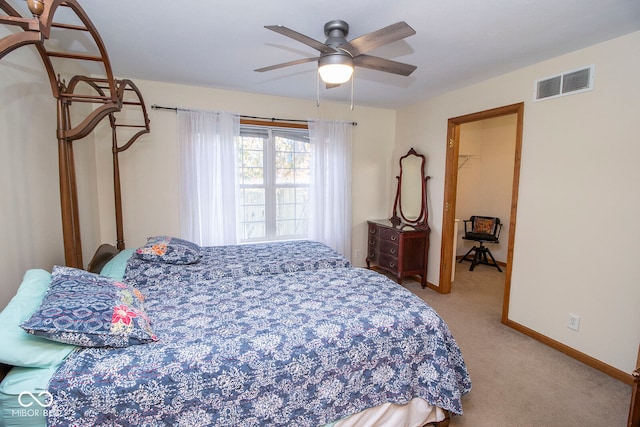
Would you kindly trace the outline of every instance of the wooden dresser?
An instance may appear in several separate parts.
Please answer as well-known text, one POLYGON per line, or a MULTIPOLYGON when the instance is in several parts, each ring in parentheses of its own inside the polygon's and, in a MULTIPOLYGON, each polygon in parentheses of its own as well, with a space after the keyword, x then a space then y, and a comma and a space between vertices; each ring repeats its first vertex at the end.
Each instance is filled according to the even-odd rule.
POLYGON ((427 276, 429 240, 429 233, 430 229, 426 226, 415 226, 402 223, 395 225, 390 220, 369 220, 368 225, 368 252, 366 260, 368 269, 373 265, 390 272, 395 275, 399 284, 403 277, 420 275, 421 279, 421 284, 424 289, 427 283, 427 276))

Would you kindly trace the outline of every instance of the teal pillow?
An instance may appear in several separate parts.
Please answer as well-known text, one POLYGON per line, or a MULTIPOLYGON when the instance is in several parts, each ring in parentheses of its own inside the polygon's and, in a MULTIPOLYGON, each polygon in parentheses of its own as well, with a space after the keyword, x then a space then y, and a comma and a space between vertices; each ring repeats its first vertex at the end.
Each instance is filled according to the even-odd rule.
POLYGON ((125 249, 121 251, 110 260, 106 263, 100 272, 100 275, 114 279, 118 280, 122 280, 124 277, 126 266, 129 259, 134 253, 135 249, 125 249))
POLYGON ((0 362, 14 366, 46 368, 59 365, 77 346, 55 342, 28 334, 19 326, 37 310, 48 288, 51 276, 48 271, 37 269, 26 271, 22 282, 16 294, 0 314, 0 362))

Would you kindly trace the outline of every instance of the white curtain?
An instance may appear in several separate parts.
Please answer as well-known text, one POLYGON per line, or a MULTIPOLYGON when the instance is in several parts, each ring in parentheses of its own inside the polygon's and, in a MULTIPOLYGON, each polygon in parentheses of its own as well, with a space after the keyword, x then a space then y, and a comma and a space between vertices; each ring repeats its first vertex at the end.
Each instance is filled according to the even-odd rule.
POLYGON ((178 126, 180 143, 181 177, 181 205, 180 209, 181 237, 204 246, 236 244, 238 240, 238 231, 236 214, 237 208, 237 192, 236 141, 239 136, 239 116, 230 113, 199 111, 178 110, 178 126))
POLYGON ((309 238, 323 243, 342 254, 346 259, 351 259, 351 231, 352 227, 351 200, 351 164, 352 124, 344 122, 324 121, 309 121, 309 133, 312 144, 312 179, 310 193, 311 203, 309 233, 309 238))

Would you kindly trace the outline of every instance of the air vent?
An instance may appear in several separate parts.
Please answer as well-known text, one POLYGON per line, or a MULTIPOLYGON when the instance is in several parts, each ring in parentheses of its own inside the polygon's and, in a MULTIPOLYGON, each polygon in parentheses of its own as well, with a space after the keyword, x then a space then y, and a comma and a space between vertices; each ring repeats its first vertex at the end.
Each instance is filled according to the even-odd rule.
POLYGON ((587 91, 593 89, 594 73, 594 65, 584 68, 570 71, 557 75, 535 81, 535 92, 534 101, 553 98, 587 91))

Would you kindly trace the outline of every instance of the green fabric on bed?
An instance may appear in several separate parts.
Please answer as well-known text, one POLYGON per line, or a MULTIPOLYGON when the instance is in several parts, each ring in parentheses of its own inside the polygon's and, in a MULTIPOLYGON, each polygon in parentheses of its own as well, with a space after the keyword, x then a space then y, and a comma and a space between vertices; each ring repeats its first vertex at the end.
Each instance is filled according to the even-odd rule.
POLYGON ((24 394, 20 398, 20 394, 24 392, 29 392, 43 403, 46 403, 47 395, 38 396, 39 393, 46 391, 49 380, 58 367, 54 366, 49 368, 32 368, 14 367, 7 375, 0 385, 0 426, 13 427, 33 427, 46 426, 45 410, 48 409, 38 404, 30 394, 24 394))
POLYGON ((76 347, 72 345, 55 342, 30 335, 23 330, 19 325, 30 317, 38 308, 48 288, 51 276, 49 272, 39 269, 33 269, 27 271, 17 292, 7 306, 0 314, 0 362, 13 366, 32 367, 41 368, 59 365, 66 356, 73 351, 76 347))
POLYGON ((127 263, 129 259, 132 255, 136 249, 124 249, 117 254, 110 260, 106 263, 100 272, 100 275, 108 277, 114 279, 119 280, 123 279, 127 263))

